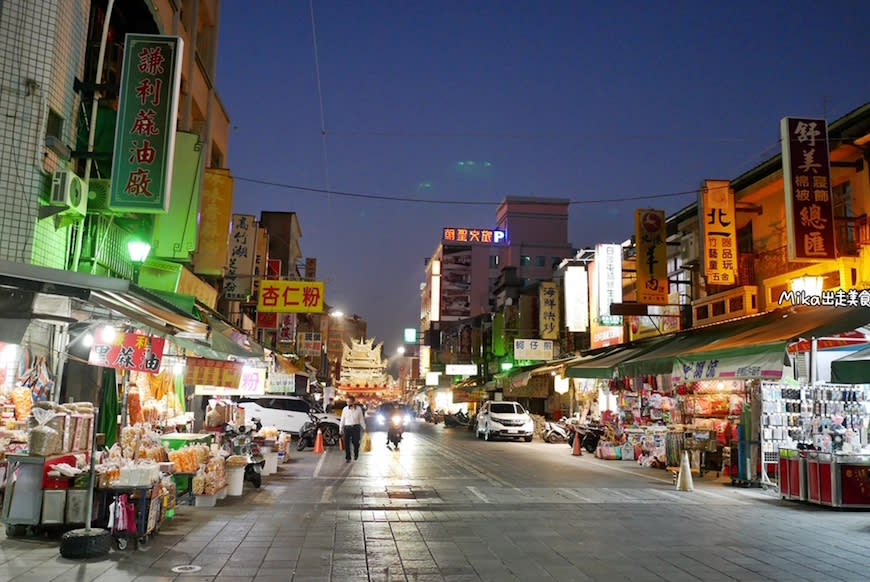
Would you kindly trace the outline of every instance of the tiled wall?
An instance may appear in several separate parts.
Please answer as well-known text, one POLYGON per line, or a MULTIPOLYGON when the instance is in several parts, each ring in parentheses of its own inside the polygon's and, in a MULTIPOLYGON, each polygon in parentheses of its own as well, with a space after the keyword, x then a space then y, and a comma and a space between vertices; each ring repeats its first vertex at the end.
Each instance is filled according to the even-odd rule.
POLYGON ((0 5, 0 118, 3 122, 0 126, 0 259, 62 267, 67 250, 68 229, 55 230, 53 219, 44 219, 37 228, 39 197, 47 185, 45 175, 67 164, 44 147, 46 121, 50 107, 63 118, 63 140, 72 149, 74 145, 74 131, 78 117, 79 98, 73 90, 74 78, 81 75, 84 60, 89 0, 1 0, 0 5), (35 235, 39 241, 34 250, 35 235))

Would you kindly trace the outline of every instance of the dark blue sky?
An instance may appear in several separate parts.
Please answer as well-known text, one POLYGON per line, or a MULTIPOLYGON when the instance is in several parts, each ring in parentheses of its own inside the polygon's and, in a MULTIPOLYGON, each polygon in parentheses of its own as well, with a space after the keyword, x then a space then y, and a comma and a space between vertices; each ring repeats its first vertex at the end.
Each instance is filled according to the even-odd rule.
MULTIPOLYGON (((402 197, 492 202, 482 206, 440 205, 360 199, 236 182, 235 212, 258 214, 261 209, 297 211, 303 232, 302 253, 318 258, 318 278, 326 280, 326 302, 368 319, 370 331, 390 354, 401 342, 401 328, 418 326, 424 259, 434 252, 444 225, 494 227, 496 206, 506 195, 535 195, 583 201, 694 190, 706 178, 733 178, 779 151, 779 120, 784 116, 826 116, 829 122, 870 100, 870 45, 866 41, 870 2, 859 0, 824 2, 723 2, 711 9, 696 2, 471 1, 366 2, 314 0, 327 144, 330 190, 402 197)), ((327 188, 309 1, 223 0, 216 85, 233 124, 227 162, 235 176, 315 188, 327 188)), ((673 212, 693 201, 693 195, 623 203, 571 205, 569 238, 576 247, 624 240, 632 234, 634 208, 657 207, 673 212)))

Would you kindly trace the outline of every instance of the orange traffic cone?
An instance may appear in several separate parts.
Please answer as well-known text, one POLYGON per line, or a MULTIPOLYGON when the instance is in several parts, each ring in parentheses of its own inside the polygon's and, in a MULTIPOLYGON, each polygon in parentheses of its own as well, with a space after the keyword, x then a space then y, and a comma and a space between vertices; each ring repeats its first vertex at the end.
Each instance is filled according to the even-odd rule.
POLYGON ((575 456, 582 456, 581 446, 580 441, 579 433, 575 431, 575 437, 574 439, 572 455, 575 456))
POLYGON ((323 437, 322 432, 320 428, 318 428, 314 446, 314 453, 321 454, 325 452, 324 450, 323 437))

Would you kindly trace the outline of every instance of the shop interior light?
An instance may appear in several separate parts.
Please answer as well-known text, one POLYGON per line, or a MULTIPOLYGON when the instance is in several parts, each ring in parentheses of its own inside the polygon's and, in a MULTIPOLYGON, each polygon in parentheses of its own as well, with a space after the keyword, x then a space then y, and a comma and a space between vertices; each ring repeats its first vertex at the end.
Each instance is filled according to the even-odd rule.
POLYGON ((131 261, 136 264, 141 264, 146 260, 151 250, 151 246, 149 243, 136 240, 132 240, 128 242, 128 250, 131 261))
POLYGON ((805 276, 795 278, 790 281, 791 287, 793 291, 803 292, 805 296, 820 296, 824 287, 824 278, 820 276, 813 276, 803 275, 805 276))
POLYGON ((513 367, 513 363, 511 362, 502 362, 500 366, 502 371, 508 371, 512 369, 513 367))
POLYGON ((102 343, 110 343, 114 341, 117 334, 117 330, 112 326, 105 326, 101 328, 99 336, 102 343))
POLYGON ((16 345, 12 344, 6 344, 0 352, 0 367, 4 368, 14 363, 17 357, 18 349, 16 345))
POLYGON ((94 341, 94 336, 89 332, 82 335, 82 343, 83 347, 88 348, 92 348, 94 341))

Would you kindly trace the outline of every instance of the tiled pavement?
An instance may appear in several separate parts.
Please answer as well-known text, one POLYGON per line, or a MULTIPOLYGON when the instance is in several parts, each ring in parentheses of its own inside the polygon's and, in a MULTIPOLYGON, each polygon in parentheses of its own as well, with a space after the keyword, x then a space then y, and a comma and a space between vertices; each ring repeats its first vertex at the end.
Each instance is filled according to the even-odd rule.
POLYGON ((399 453, 378 449, 347 466, 334 450, 322 456, 299 452, 278 476, 269 477, 261 490, 246 489, 245 497, 225 500, 215 508, 182 508, 145 549, 114 552, 104 559, 83 564, 59 558, 55 542, 16 539, 0 541, 0 581, 207 582, 314 581, 481 581, 812 580, 865 580, 870 563, 870 513, 837 512, 784 502, 758 490, 737 489, 698 479, 694 493, 675 492, 665 472, 640 469, 631 464, 572 457, 566 447, 533 443, 481 443, 464 434, 422 424, 399 453), (195 573, 176 575, 171 568, 190 564, 202 567, 195 573))

